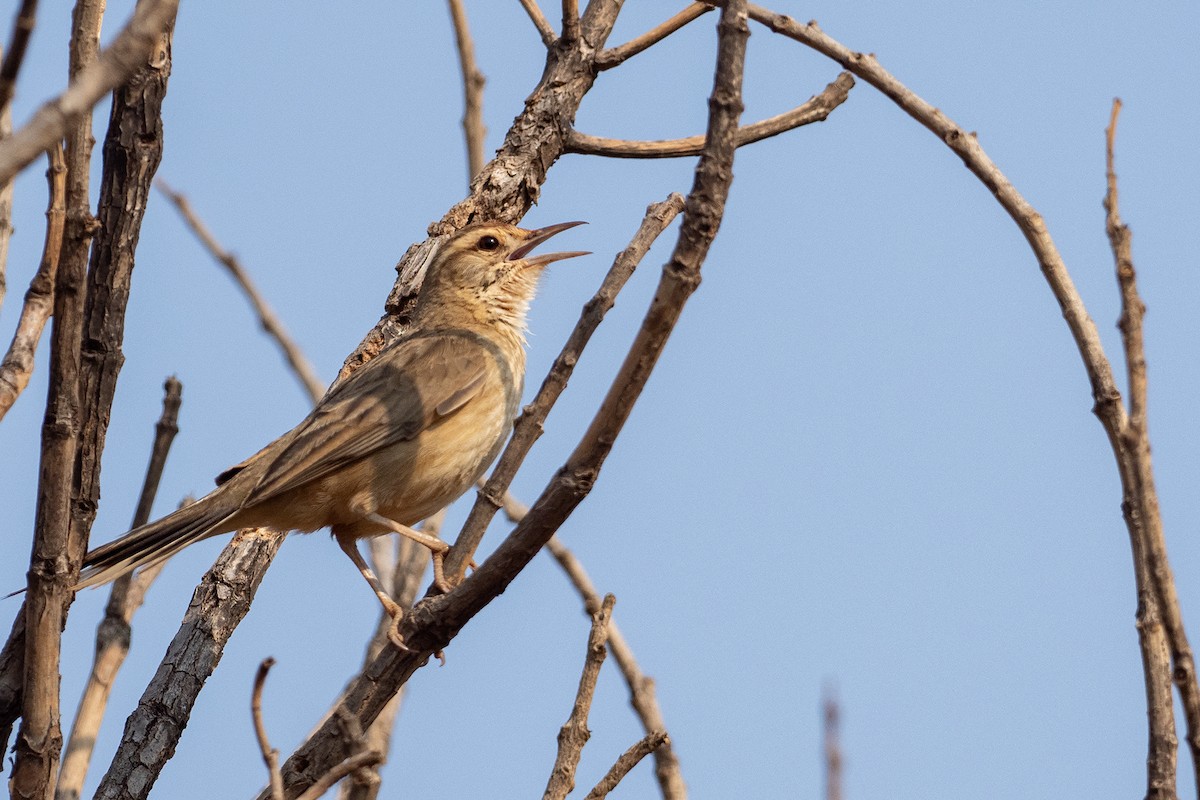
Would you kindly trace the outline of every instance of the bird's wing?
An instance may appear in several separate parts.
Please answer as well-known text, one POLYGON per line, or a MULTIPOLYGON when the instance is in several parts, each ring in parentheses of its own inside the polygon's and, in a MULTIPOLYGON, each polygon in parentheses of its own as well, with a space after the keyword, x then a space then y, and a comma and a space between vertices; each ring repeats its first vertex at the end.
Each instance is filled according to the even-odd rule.
POLYGON ((435 334, 408 338, 395 343, 328 393, 309 416, 286 437, 288 443, 275 455, 263 454, 271 460, 245 502, 260 502, 322 477, 346 465, 396 443, 413 439, 437 420, 456 412, 480 391, 486 381, 488 362, 495 357, 468 337, 435 334))

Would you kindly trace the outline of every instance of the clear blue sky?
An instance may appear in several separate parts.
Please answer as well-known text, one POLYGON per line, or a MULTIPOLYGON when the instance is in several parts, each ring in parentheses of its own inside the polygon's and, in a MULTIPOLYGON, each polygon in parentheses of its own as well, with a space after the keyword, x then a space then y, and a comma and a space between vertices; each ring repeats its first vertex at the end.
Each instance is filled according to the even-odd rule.
MULTIPOLYGON (((604 590, 617 594, 616 617, 658 692, 693 798, 818 797, 821 785, 819 699, 826 683, 842 698, 847 798, 1139 796, 1144 792, 1145 727, 1132 575, 1115 468, 1069 333, 1019 231, 950 151, 864 83, 828 121, 739 151, 727 216, 696 293, 594 491, 560 532, 604 590)), ((379 315, 399 257, 465 190, 460 81, 443 4, 280 5, 184 3, 177 28, 161 176, 185 193, 223 242, 238 253, 327 381, 379 315)), ((1200 16, 1195 3, 969 3, 777 5, 880 61, 970 131, 1045 218, 1114 359, 1119 358, 1118 301, 1103 225, 1103 131, 1114 95, 1125 101, 1117 148, 1122 202, 1146 303, 1151 425, 1164 523, 1188 623, 1200 620, 1200 428, 1196 423, 1200 219, 1200 89, 1194 56, 1200 16)), ((303 417, 308 402, 228 281, 157 196, 143 230, 94 542, 124 532, 141 482, 164 377, 174 372, 185 384, 180 429, 156 507, 160 514, 303 417)), ((447 666, 422 669, 411 682, 384 781, 394 796, 527 797, 542 791, 579 674, 587 628, 575 596, 550 559, 540 558, 449 647, 447 666)), ((248 797, 265 779, 247 712, 253 670, 264 656, 278 658, 264 697, 272 742, 287 754, 304 738, 358 663, 378 605, 336 547, 319 533, 287 542, 201 700, 156 795, 171 798, 248 797)), ((529 382, 535 385, 646 205, 690 186, 693 161, 631 162, 567 156, 554 167, 529 226, 586 218, 562 243, 596 255, 554 266, 532 311, 529 382)), ((715 38, 711 15, 599 81, 577 117, 584 133, 662 139, 702 132, 715 38)), ((531 501, 576 442, 631 339, 673 240, 669 235, 649 256, 587 352, 514 489, 531 501)), ((170 563, 135 622, 134 651, 115 688, 92 786, 223 538, 190 549, 170 563)), ((542 71, 541 44, 516 2, 471 5, 491 153, 542 71)), ((7 510, 0 588, 22 585, 32 524, 45 351, 35 380, 0 427, 0 505, 7 510)), ((747 122, 807 100, 838 73, 836 64, 753 25, 746 79, 747 122)), ((578 784, 586 790, 640 733, 612 664, 602 678, 578 784)), ((42 8, 15 106, 18 124, 64 84, 67 4, 42 8)), ((0 335, 7 341, 42 242, 42 165, 22 176, 0 335)), ((90 664, 92 638, 107 592, 88 591, 74 604, 64 642, 64 708, 69 718, 90 664)), ((629 3, 612 43, 640 34, 683 3, 629 3)), ((624 783, 620 797, 656 796, 648 762, 624 783)), ((106 33, 124 23, 130 3, 110 2, 106 33)), ((3 627, 19 604, 0 604, 3 627)))

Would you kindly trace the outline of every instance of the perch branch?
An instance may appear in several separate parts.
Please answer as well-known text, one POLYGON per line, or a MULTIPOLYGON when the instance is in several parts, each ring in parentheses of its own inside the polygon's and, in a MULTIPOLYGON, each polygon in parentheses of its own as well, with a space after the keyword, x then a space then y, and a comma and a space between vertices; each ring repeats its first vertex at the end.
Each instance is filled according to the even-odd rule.
POLYGON ((585 745, 590 737, 587 721, 601 668, 606 656, 607 631, 615 600, 613 594, 607 594, 599 608, 593 614, 584 663, 572 711, 558 734, 558 747, 557 754, 542 800, 563 800, 574 789, 576 771, 585 745))
POLYGON ((600 52, 596 58, 596 68, 602 71, 618 66, 630 58, 637 55, 666 38, 702 15, 712 10, 712 7, 700 2, 694 2, 651 30, 622 45, 600 52))
POLYGON ((637 231, 626 248, 618 254, 596 293, 583 307, 580 318, 556 359, 535 397, 515 423, 513 435, 478 495, 454 546, 446 557, 445 573, 453 579, 461 579, 496 511, 502 506, 505 493, 525 457, 542 432, 544 420, 564 389, 582 352, 617 296, 655 240, 683 209, 683 197, 674 193, 662 202, 650 205, 637 231))
MULTIPOLYGON (((409 650, 387 649, 348 691, 342 707, 364 725, 370 724, 398 689, 435 651, 443 649, 470 619, 500 594, 546 543, 556 529, 587 495, 657 360, 685 302, 699 282, 699 268, 718 229, 732 175, 734 135, 741 110, 740 92, 747 34, 743 2, 731 0, 723 10, 718 28, 717 74, 710 104, 709 144, 698 165, 693 190, 685 204, 684 218, 675 252, 665 266, 659 288, 647 312, 639 334, 592 423, 563 468, 555 476, 525 518, 480 567, 447 594, 427 599, 412 609, 400 629, 409 650)), ((283 765, 286 797, 299 795, 333 764, 347 755, 334 720, 327 720, 283 765)), ((584 14, 583 37, 588 38, 595 20, 584 14)))
MULTIPOLYGON (((843 72, 819 94, 794 109, 740 128, 736 140, 738 148, 811 123, 824 121, 834 109, 846 101, 855 81, 849 72, 843 72)), ((591 136, 572 130, 568 136, 566 150, 571 153, 633 159, 670 158, 699 155, 704 143, 704 136, 695 136, 678 139, 654 141, 634 141, 591 136)))
POLYGON ((158 189, 171 201, 186 224, 211 256, 226 269, 253 308, 262 330, 276 342, 291 370, 314 404, 323 396, 326 387, 318 376, 314 367, 288 332, 280 319, 258 290, 253 281, 236 256, 222 246, 182 193, 176 191, 160 178, 156 182, 158 189))
MULTIPOLYGON (((57 800, 76 800, 80 797, 113 683, 129 651, 132 618, 142 603, 149 587, 164 565, 160 564, 121 577, 113 583, 104 616, 97 629, 93 666, 79 704, 65 750, 55 796, 57 800)), ((177 420, 181 401, 182 384, 173 376, 165 381, 162 413, 155 427, 155 436, 141 494, 130 527, 135 528, 148 522, 169 449, 178 430, 177 420)))
POLYGON ((654 731, 646 735, 623 753, 597 785, 586 795, 585 800, 603 800, 645 756, 664 746, 669 746, 669 738, 665 731, 654 731))
POLYGON ((28 383, 34 366, 34 358, 44 327, 52 312, 55 280, 64 229, 66 170, 61 144, 57 144, 48 151, 49 166, 46 174, 49 185, 49 199, 46 213, 47 223, 42 255, 36 272, 29 285, 11 344, 0 365, 0 420, 4 417, 28 383))
POLYGON ((66 91, 41 107, 25 126, 0 144, 0 185, 9 180, 64 134, 75 121, 87 115, 96 103, 140 68, 158 44, 169 20, 173 20, 179 0, 145 0, 137 5, 129 23, 98 58, 85 69, 76 74, 66 91))

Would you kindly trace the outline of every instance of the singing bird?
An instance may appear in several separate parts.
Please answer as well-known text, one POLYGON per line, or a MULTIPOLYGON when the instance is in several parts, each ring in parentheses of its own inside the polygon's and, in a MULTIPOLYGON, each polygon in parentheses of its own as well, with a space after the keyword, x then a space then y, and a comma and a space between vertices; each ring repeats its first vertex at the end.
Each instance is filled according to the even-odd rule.
POLYGON ((588 253, 560 252, 531 257, 532 248, 580 222, 567 222, 530 231, 502 223, 476 223, 443 241, 429 263, 408 332, 330 390, 300 424, 251 457, 217 476, 218 488, 195 503, 88 552, 76 589, 106 583, 136 568, 161 562, 192 543, 249 526, 308 533, 327 526, 392 617, 393 639, 402 613, 360 555, 356 540, 394 531, 431 549, 437 586, 447 589, 441 562, 449 546, 440 539, 410 527, 449 504, 477 481, 504 444, 519 407, 525 372, 524 335, 527 311, 542 270, 550 263, 588 253))

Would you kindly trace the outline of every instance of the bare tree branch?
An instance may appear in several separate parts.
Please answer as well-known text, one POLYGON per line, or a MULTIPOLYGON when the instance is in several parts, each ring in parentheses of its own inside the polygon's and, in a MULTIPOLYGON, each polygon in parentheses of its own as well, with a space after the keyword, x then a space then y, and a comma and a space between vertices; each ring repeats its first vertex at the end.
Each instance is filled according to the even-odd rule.
POLYGON ((872 55, 855 52, 827 35, 814 23, 804 24, 751 4, 748 12, 754 20, 829 57, 875 87, 950 147, 988 188, 1024 234, 1059 305, 1079 351, 1090 382, 1095 412, 1108 436, 1121 478, 1126 523, 1132 540, 1145 540, 1145 555, 1153 594, 1158 599, 1172 657, 1174 682, 1180 692, 1188 726, 1187 737, 1195 774, 1200 783, 1200 692, 1192 650, 1187 638, 1158 514, 1147 449, 1144 457, 1128 442, 1129 419, 1097 331, 1040 214, 1024 198, 984 152, 974 135, 968 133, 885 70, 872 55))
POLYGON ((156 182, 157 187, 173 204, 187 225, 211 256, 227 270, 255 311, 261 328, 276 342, 282 352, 289 367, 314 404, 324 395, 326 387, 317 374, 315 369, 286 329, 283 323, 258 290, 248 273, 234 254, 222 247, 206 224, 200 218, 184 195, 176 191, 160 178, 156 182))
POLYGON ((503 504, 507 488, 533 444, 541 434, 543 422, 565 387, 582 352, 617 296, 655 240, 683 209, 683 197, 674 193, 663 201, 649 206, 638 230, 624 251, 618 254, 596 293, 583 307, 580 318, 556 359, 537 394, 515 423, 513 435, 481 490, 453 547, 446 557, 445 572, 452 581, 460 579, 478 547, 494 514, 503 504))
MULTIPOLYGON (((699 268, 716 233, 731 180, 737 121, 741 111, 740 91, 747 34, 744 3, 732 0, 723 10, 719 33, 717 76, 710 104, 709 145, 701 158, 693 190, 685 205, 685 215, 678 243, 630 353, 582 441, 524 519, 487 560, 451 592, 419 603, 406 617, 400 631, 410 650, 386 649, 347 693, 343 708, 363 724, 370 724, 396 691, 436 651, 442 649, 473 616, 500 594, 546 543, 555 530, 588 493, 657 360, 686 300, 699 283, 699 268)), ((346 753, 333 721, 328 720, 283 765, 286 797, 297 796, 346 753)), ((588 15, 601 4, 593 0, 581 23, 582 37, 595 45, 596 19, 588 15)))
POLYGON ((552 46, 558 38, 549 22, 542 12, 536 0, 519 0, 538 32, 543 44, 548 47, 552 46))
POLYGON ((622 45, 604 51, 596 56, 596 68, 603 71, 620 65, 633 56, 637 55, 666 38, 702 15, 712 10, 712 7, 700 2, 694 2, 664 22, 649 31, 622 45))
MULTIPOLYGON (((72 595, 71 588, 78 570, 78 560, 71 557, 80 546, 72 541, 74 479, 82 414, 79 384, 81 377, 81 344, 84 325, 85 282, 91 219, 88 194, 90 158, 93 142, 89 115, 80 114, 59 129, 59 135, 70 127, 65 152, 67 169, 65 234, 56 277, 50 350, 50 387, 44 416, 35 527, 25 606, 25 649, 22 718, 16 739, 16 757, 9 789, 14 800, 41 800, 53 791, 61 750, 59 678, 60 639, 72 595)), ((75 7, 69 53, 70 71, 73 78, 88 70, 96 58, 102 3, 82 0, 75 7)), ((0 142, 0 152, 15 141, 16 137, 0 142)), ((10 174, 0 176, 0 183, 12 179, 10 174)))
POLYGON ((587 644, 585 660, 576 696, 571 713, 558 734, 558 751, 542 800, 563 800, 575 788, 575 775, 583 749, 590 736, 587 722, 601 668, 606 656, 607 631, 615 600, 613 594, 607 594, 598 609, 592 614, 592 622, 587 644))
MULTIPOLYGON (((1147 797, 1174 797, 1177 770, 1176 755, 1178 746, 1171 689, 1171 656, 1168 633, 1164 628, 1161 592, 1155 592, 1156 564, 1167 564, 1151 461, 1147 417, 1147 377, 1143 330, 1145 307, 1138 293, 1131 244, 1132 235, 1119 216, 1117 176, 1114 169, 1116 128, 1121 106, 1119 98, 1113 102, 1110 123, 1106 131, 1106 230, 1114 258, 1123 309, 1118 324, 1122 334, 1129 385, 1129 412, 1124 429, 1119 432, 1129 462, 1121 474, 1130 473, 1122 506, 1130 533, 1138 597, 1137 626, 1142 653, 1148 716, 1147 797)), ((1196 765, 1195 732, 1200 713, 1195 695, 1191 696, 1180 686, 1194 762, 1196 765)), ((1174 593, 1174 579, 1169 573, 1162 578, 1174 593)))
POLYGON ((257 670, 251 698, 251 714, 257 742, 269 776, 269 790, 272 800, 282 800, 283 795, 282 782, 278 764, 278 750, 271 748, 262 716, 262 693, 267 675, 276 662, 274 658, 268 657, 261 662, 257 670))
MULTIPOLYGON (((737 147, 753 143, 811 123, 824 121, 835 108, 845 102, 854 83, 853 77, 844 71, 819 94, 794 109, 738 129, 737 147)), ((695 136, 672 140, 640 141, 613 139, 587 135, 571 130, 566 146, 567 152, 621 158, 649 159, 654 158, 671 158, 697 155, 702 151, 704 136, 695 136)))
MULTIPOLYGON (((7 264, 9 248, 14 230, 13 221, 13 199, 14 193, 13 180, 0 184, 0 308, 2 308, 7 294, 7 264)), ((0 141, 6 139, 12 133, 11 108, 0 109, 0 141)))
POLYGON ((462 0, 448 0, 455 34, 464 90, 464 114, 462 120, 468 155, 468 183, 481 171, 485 163, 484 148, 486 133, 482 115, 483 90, 486 83, 485 75, 478 68, 465 10, 462 0))
MULTIPOLYGON (((130 648, 132 618, 143 601, 147 590, 164 565, 160 564, 119 578, 112 586, 104 617, 97 628, 95 653, 93 666, 79 704, 65 750, 55 796, 56 800, 76 800, 81 796, 97 735, 105 713, 111 689, 130 648)), ((165 381, 162 414, 155 427, 155 437, 141 494, 131 528, 147 523, 170 447, 178 431, 177 419, 181 401, 182 384, 173 376, 165 381)))
POLYGON ((562 37, 565 42, 572 42, 579 38, 580 32, 580 24, 579 5, 578 0, 561 0, 562 12, 562 37))
POLYGON ((623 753, 597 785, 586 795, 585 800, 603 800, 645 756, 664 746, 668 746, 670 741, 665 731, 655 731, 648 734, 623 753))
POLYGON ((0 114, 8 110, 14 93, 15 83, 23 61, 29 40, 36 24, 37 0, 22 0, 21 6, 14 21, 8 47, 0 64, 0 114))
POLYGON ((173 20, 179 0, 144 0, 137 5, 129 23, 97 60, 85 70, 78 73, 64 93, 44 105, 25 126, 0 144, 0 185, 9 180, 64 134, 75 121, 85 116, 102 97, 126 80, 143 65, 158 43, 169 19, 173 20))
POLYGON ((345 759, 320 778, 306 791, 298 796, 297 800, 318 800, 341 779, 361 769, 373 766, 381 762, 383 757, 378 751, 366 750, 355 754, 345 759))
POLYGON ((34 358, 44 327, 52 312, 55 280, 64 230, 66 170, 61 144, 57 144, 48 151, 49 166, 46 174, 49 185, 46 232, 41 260, 24 298, 24 302, 10 346, 0 365, 0 420, 4 417, 28 383, 34 366, 34 358))
POLYGON ((823 703, 823 738, 825 781, 825 800, 842 800, 842 757, 839 736, 840 720, 839 704, 832 690, 827 687, 823 703))
POLYGON ((141 800, 148 796, 165 762, 171 757, 200 690, 220 659, 229 637, 247 611, 267 566, 284 539, 284 535, 264 529, 248 529, 239 532, 235 538, 239 546, 225 549, 197 587, 181 627, 171 643, 155 676, 143 694, 136 709, 127 720, 122 741, 95 795, 96 800, 141 800))

